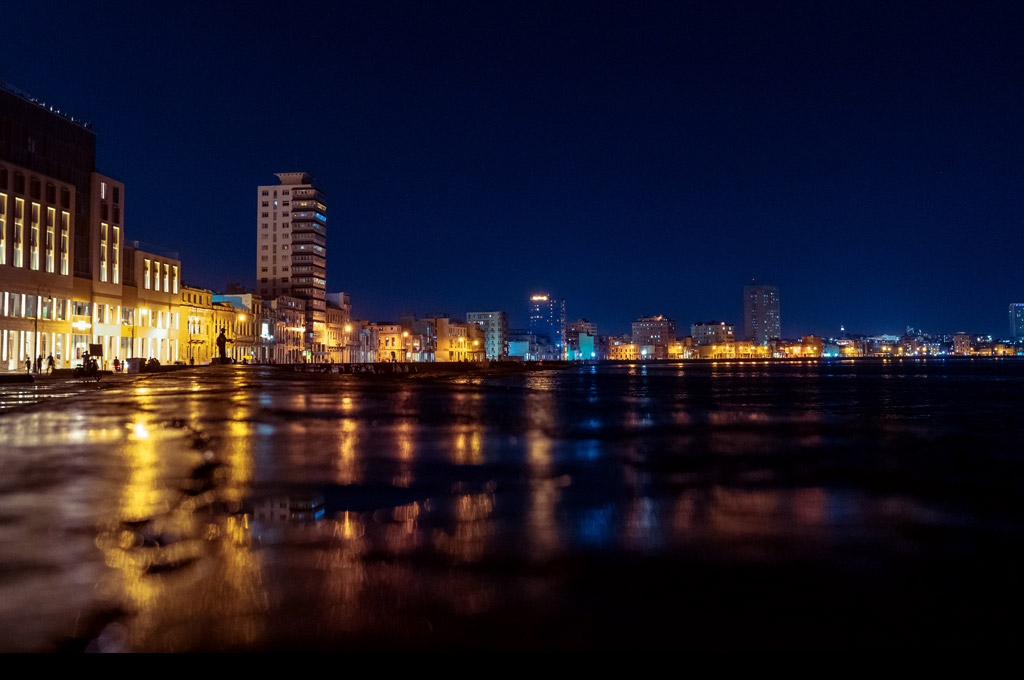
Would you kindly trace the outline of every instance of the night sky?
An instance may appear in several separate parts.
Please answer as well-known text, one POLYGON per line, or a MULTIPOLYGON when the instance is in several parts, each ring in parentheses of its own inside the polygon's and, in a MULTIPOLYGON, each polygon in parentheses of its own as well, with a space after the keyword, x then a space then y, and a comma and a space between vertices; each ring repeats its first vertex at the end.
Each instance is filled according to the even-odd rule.
POLYGON ((542 290, 567 299, 567 315, 595 320, 601 333, 624 333, 637 315, 668 314, 684 328, 701 319, 742 323, 742 286, 752 279, 780 286, 783 335, 895 332, 909 325, 931 331, 1007 333, 1007 304, 1024 298, 1024 3, 713 2, 699 3, 364 2, 294 3, 13 3, 3 8, 0 78, 95 125, 99 170, 126 183, 126 236, 181 252, 185 282, 215 289, 255 278, 256 186, 275 182, 274 172, 309 171, 328 195, 328 290, 350 292, 356 318, 394 319, 400 314, 508 310, 512 326, 525 326, 527 297, 542 290))

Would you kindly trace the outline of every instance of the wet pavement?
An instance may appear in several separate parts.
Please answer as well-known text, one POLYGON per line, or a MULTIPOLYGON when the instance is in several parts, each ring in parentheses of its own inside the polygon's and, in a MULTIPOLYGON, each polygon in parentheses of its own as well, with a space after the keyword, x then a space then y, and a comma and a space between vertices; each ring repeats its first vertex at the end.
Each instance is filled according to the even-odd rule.
POLYGON ((71 381, 2 387, 0 422, 0 651, 458 650, 754 649, 991 647, 1017 645, 1019 625, 1002 622, 1020 606, 1024 429, 1017 420, 1024 397, 1024 361, 606 366, 516 374, 437 377, 302 375, 261 367, 215 367, 86 383, 71 381))

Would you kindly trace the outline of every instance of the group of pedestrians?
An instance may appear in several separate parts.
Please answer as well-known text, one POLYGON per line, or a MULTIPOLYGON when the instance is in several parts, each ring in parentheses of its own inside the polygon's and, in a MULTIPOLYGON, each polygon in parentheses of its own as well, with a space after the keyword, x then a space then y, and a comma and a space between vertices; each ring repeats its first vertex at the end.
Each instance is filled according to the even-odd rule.
MULTIPOLYGON (((43 371, 44 363, 44 358, 40 355, 33 362, 30 356, 26 355, 25 363, 26 373, 34 373, 38 374, 43 371)), ((45 359, 45 366, 47 374, 51 374, 55 366, 55 361, 52 353, 45 359)))

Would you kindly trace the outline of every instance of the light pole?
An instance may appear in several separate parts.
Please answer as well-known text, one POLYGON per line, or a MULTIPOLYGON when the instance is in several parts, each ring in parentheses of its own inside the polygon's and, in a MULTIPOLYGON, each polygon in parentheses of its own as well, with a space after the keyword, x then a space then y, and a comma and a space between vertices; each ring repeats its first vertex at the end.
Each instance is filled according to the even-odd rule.
MULTIPOLYGON (((41 298, 45 295, 50 303, 51 315, 52 317, 52 296, 48 287, 44 285, 37 286, 37 287, 37 306, 34 317, 34 349, 33 353, 39 358, 39 333, 38 326, 39 318, 42 312, 41 298)), ((36 358, 32 358, 33 366, 35 366, 36 358)), ((37 372, 42 368, 40 360, 37 372)))

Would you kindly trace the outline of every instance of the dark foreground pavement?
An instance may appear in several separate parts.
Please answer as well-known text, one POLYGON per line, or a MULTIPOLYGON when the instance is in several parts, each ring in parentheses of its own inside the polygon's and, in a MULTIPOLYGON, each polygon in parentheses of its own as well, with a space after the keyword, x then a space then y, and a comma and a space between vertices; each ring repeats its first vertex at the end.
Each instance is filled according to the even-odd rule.
POLYGON ((0 415, 0 651, 414 650, 804 649, 988 647, 1018 645, 1020 625, 1003 619, 1021 604, 1021 512, 1012 506, 1020 465, 1011 465, 1001 479, 946 488, 951 451, 965 433, 855 425, 853 419, 790 415, 766 418, 762 410, 651 400, 632 387, 603 398, 584 378, 541 373, 490 380, 476 376, 426 380, 297 375, 253 367, 216 367, 165 375, 121 376, 95 384, 70 381, 42 383, 30 394, 5 391, 7 410, 0 415), (664 452, 692 452, 684 464, 664 452), (915 468, 931 459, 939 473, 915 468))

